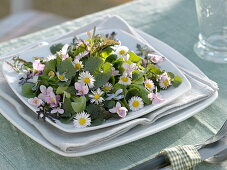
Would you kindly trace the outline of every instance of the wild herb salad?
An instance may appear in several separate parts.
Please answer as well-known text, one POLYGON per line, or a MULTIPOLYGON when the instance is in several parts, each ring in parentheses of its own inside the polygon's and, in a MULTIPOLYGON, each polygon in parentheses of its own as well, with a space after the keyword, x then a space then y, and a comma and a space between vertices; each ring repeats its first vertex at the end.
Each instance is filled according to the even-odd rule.
POLYGON ((104 35, 95 34, 95 28, 92 34, 88 32, 88 39, 84 40, 82 39, 74 38, 71 44, 55 44, 50 47, 51 55, 47 57, 42 56, 33 58, 33 61, 26 61, 19 57, 14 57, 12 63, 8 62, 14 70, 19 73, 19 84, 21 85, 22 95, 28 98, 28 102, 37 109, 38 118, 46 119, 46 117, 54 121, 57 119, 64 123, 68 123, 72 122, 76 128, 81 128, 93 125, 99 125, 104 121, 111 118, 123 118, 132 112, 140 110, 146 105, 154 105, 164 100, 159 93, 161 90, 165 90, 172 86, 176 87, 180 85, 182 81, 181 77, 165 71, 158 67, 158 63, 162 62, 166 59, 145 46, 137 45, 137 52, 135 53, 115 38, 116 33, 104 35))

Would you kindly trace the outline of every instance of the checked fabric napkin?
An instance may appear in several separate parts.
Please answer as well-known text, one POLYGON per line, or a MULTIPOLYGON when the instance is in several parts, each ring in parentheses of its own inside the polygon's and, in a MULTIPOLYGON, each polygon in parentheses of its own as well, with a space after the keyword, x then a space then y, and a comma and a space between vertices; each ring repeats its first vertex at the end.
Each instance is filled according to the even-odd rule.
MULTIPOLYGON (((67 133, 55 128, 51 125, 42 121, 36 119, 36 115, 26 106, 18 99, 9 87, 3 77, 2 72, 0 72, 0 97, 9 102, 15 107, 19 115, 33 125, 40 133, 44 138, 52 144, 60 149, 65 152, 77 152, 85 150, 99 145, 105 142, 107 142, 125 133, 131 129, 139 125, 148 125, 154 122, 158 119, 162 117, 173 113, 180 110, 184 109, 197 103, 207 99, 215 93, 218 89, 217 84, 209 79, 204 75, 197 74, 179 66, 178 68, 183 72, 191 83, 192 87, 188 92, 180 97, 174 101, 164 106, 163 107, 148 114, 143 117, 139 118, 117 125, 93 131, 84 132, 78 133, 67 133)), ((84 32, 89 31, 95 26, 99 29, 120 29, 131 34, 137 38, 145 43, 147 43, 140 35, 137 30, 128 25, 126 21, 121 18, 117 16, 107 16, 87 25, 66 35, 66 36, 74 36, 77 34, 84 32)), ((147 45, 152 48, 148 43, 147 45)))

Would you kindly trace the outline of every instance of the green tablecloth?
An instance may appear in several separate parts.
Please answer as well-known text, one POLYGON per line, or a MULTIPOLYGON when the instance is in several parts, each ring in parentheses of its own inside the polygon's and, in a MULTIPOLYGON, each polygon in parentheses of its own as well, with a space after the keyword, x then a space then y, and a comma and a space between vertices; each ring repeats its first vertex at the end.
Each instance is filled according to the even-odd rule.
MULTIPOLYGON (((227 117, 227 76, 227 65, 210 63, 199 59, 192 50, 193 45, 197 40, 198 29, 197 24, 194 1, 190 0, 139 0, 121 6, 87 16, 32 34, 6 42, 0 44, 0 55, 4 53, 29 43, 55 35, 58 35, 79 27, 84 24, 88 23, 106 14, 117 14, 124 18, 129 24, 146 32, 160 39, 179 51, 193 62, 213 80, 219 84, 220 89, 218 99, 211 105, 193 117, 168 129, 156 134, 123 146, 99 153, 93 155, 75 158, 67 158, 56 154, 46 149, 22 133, 9 123, 4 117, 0 115, 0 169, 5 170, 18 169, 22 170, 33 169, 97 169, 126 169, 146 160, 150 159, 158 152, 162 149, 168 147, 183 144, 193 144, 203 142, 217 131, 224 122, 227 117)), ((222 166, 203 164, 196 169, 224 169, 222 166)))

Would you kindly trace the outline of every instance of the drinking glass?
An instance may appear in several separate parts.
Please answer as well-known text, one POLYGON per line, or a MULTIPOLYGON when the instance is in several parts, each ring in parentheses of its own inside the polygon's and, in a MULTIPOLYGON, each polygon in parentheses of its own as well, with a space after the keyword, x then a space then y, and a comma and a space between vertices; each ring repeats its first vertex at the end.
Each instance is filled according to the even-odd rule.
POLYGON ((227 63, 227 0, 195 0, 196 4, 196 9, 198 18, 199 28, 200 32, 198 36, 199 40, 194 46, 194 50, 198 56, 202 58, 213 62, 222 63, 227 63))

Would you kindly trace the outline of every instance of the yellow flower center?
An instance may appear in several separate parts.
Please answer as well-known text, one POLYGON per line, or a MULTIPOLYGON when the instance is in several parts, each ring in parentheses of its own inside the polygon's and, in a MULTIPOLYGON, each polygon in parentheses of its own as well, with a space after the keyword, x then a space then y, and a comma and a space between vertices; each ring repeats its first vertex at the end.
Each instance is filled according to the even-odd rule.
POLYGON ((148 88, 152 88, 151 84, 150 83, 146 83, 145 86, 148 88))
POLYGON ((53 77, 55 76, 55 73, 52 71, 51 70, 48 74, 48 76, 53 77))
POLYGON ((139 101, 133 101, 132 105, 134 105, 132 106, 136 108, 139 107, 140 104, 139 101))
POLYGON ((39 101, 38 99, 35 99, 34 102, 35 103, 37 104, 39 101))
POLYGON ((120 50, 119 52, 121 55, 125 54, 125 51, 124 50, 120 50))
POLYGON ((55 99, 53 98, 51 98, 51 102, 55 102, 55 99))
POLYGON ((168 79, 167 79, 163 81, 163 84, 166 86, 170 85, 169 84, 169 83, 168 79))
POLYGON ((109 91, 110 89, 110 87, 109 86, 105 86, 102 88, 106 91, 109 91))
POLYGON ((129 78, 128 80, 128 77, 123 77, 120 79, 124 82, 128 82, 129 78))
POLYGON ((90 82, 90 79, 86 77, 84 79, 83 77, 83 82, 87 84, 91 83, 90 82))
POLYGON ((63 75, 59 75, 58 78, 61 80, 65 80, 65 77, 63 75))
POLYGON ((84 125, 86 123, 86 119, 84 118, 80 118, 79 120, 79 124, 82 125, 84 125))
POLYGON ((94 95, 94 99, 98 100, 100 97, 100 95, 96 94, 94 95))
POLYGON ((75 68, 79 70, 80 68, 81 70, 81 64, 77 63, 79 64, 75 64, 75 68))

